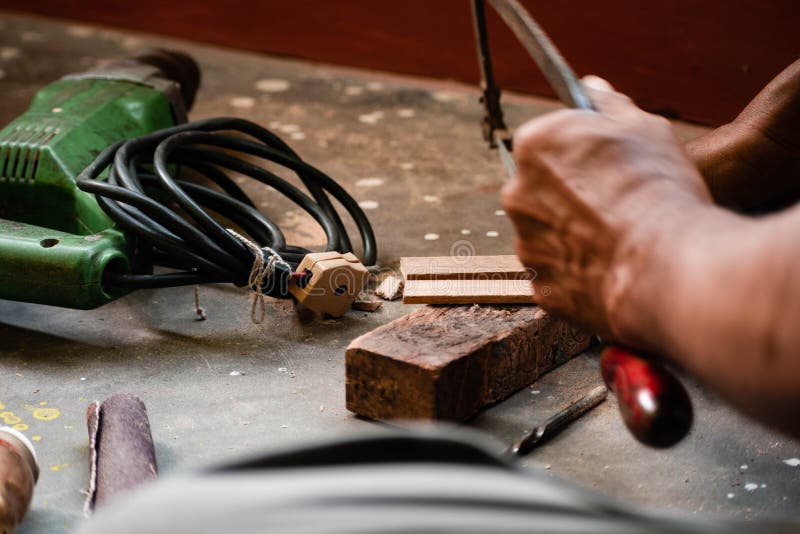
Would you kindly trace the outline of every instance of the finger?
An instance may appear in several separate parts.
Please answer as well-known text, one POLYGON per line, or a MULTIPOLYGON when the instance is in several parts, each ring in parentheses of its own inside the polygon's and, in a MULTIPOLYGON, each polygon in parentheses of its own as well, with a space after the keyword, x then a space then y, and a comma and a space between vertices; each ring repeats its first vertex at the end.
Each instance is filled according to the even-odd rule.
POLYGON ((582 78, 581 81, 585 86, 591 89, 600 91, 615 92, 614 87, 605 79, 595 75, 587 75, 582 78))
POLYGON ((609 82, 602 78, 592 75, 583 77, 581 81, 597 111, 612 118, 624 118, 640 112, 640 111, 628 96, 618 92, 614 88, 609 82))

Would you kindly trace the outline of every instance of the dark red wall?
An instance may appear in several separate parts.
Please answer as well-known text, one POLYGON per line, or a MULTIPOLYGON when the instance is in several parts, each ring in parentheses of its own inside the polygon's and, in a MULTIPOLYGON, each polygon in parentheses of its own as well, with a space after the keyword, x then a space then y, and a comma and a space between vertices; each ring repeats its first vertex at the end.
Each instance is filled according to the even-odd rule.
MULTIPOLYGON (((525 4, 551 36, 578 74, 596 73, 604 76, 644 107, 690 120, 712 124, 728 121, 774 75, 800 55, 800 3, 795 0, 571 0, 523 0, 525 4)), ((384 70, 476 82, 477 72, 468 0, 263 0, 259 2, 208 0, 61 0, 0 0, 0 8, 71 18, 277 54, 384 70)), ((500 86, 540 94, 550 94, 549 88, 502 22, 492 13, 490 24, 500 86)))

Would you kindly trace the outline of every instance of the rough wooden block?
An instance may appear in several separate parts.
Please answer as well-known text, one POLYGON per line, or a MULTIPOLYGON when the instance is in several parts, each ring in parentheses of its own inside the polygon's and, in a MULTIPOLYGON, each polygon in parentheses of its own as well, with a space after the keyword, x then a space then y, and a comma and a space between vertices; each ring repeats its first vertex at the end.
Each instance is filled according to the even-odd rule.
POLYGON ((374 419, 437 419, 459 421, 472 417, 484 406, 501 400, 534 381, 543 373, 567 360, 587 348, 590 338, 588 334, 552 317, 536 306, 475 306, 424 307, 355 339, 346 350, 346 407, 354 413, 374 419))

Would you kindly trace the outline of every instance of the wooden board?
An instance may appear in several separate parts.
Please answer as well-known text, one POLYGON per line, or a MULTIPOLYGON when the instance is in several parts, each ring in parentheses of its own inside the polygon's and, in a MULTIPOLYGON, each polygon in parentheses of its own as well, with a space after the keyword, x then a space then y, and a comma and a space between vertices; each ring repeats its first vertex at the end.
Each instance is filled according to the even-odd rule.
POLYGON ((411 280, 406 282, 403 297, 403 303, 410 304, 534 304, 533 286, 529 280, 411 280))
POLYGON ((403 257, 400 261, 400 270, 406 280, 422 280, 437 279, 442 280, 476 278, 499 280, 527 280, 531 278, 529 270, 523 266, 516 255, 497 255, 495 256, 473 256, 462 258, 455 256, 425 257, 403 257))
POLYGON ((349 411, 373 419, 433 419, 459 421, 472 417, 484 406, 501 400, 534 381, 543 373, 581 352, 589 345, 590 335, 552 316, 536 306, 512 306, 470 306, 424 307, 355 339, 346 350, 346 400, 349 411))
POLYGON ((515 255, 499 255, 497 256, 474 256, 463 258, 450 256, 434 257, 401 257, 400 269, 405 279, 403 303, 434 304, 534 304, 534 295, 530 271, 524 267, 515 255))

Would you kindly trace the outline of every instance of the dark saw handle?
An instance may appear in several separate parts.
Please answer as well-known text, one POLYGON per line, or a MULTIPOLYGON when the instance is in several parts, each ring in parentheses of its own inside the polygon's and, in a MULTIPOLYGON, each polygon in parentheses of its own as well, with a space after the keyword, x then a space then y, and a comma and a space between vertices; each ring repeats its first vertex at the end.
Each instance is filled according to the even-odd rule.
POLYGON ((687 435, 691 427, 693 419, 692 405, 686 390, 676 377, 660 364, 636 355, 623 347, 610 345, 604 348, 600 361, 601 370, 604 381, 616 396, 622 417, 626 425, 635 438, 646 445, 657 448, 665 448, 673 446, 687 435))

